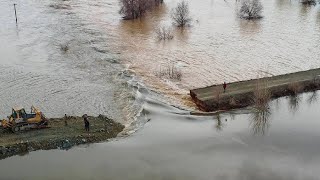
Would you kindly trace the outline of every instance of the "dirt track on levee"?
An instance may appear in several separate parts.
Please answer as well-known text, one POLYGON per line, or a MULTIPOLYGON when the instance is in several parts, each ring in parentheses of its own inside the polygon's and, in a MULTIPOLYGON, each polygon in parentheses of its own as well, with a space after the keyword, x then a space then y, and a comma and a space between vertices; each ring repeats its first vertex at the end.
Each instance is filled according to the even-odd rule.
POLYGON ((83 118, 79 117, 67 117, 67 126, 65 123, 65 118, 53 118, 49 119, 49 128, 28 131, 16 133, 11 133, 13 132, 3 130, 0 134, 0 160, 14 155, 25 154, 29 152, 38 150, 61 149, 68 149, 76 145, 105 141, 111 138, 115 138, 125 127, 121 124, 116 122, 104 116, 100 115, 97 117, 88 117, 90 124, 90 132, 85 132, 83 118))
POLYGON ((228 83, 225 93, 221 84, 190 90, 190 95, 193 100, 200 110, 208 112, 212 111, 223 110, 228 110, 237 108, 241 108, 253 105, 254 99, 254 94, 257 90, 257 84, 262 83, 266 84, 264 88, 269 90, 271 94, 272 99, 285 96, 293 95, 297 93, 315 91, 320 89, 320 68, 275 76, 236 82, 228 83))

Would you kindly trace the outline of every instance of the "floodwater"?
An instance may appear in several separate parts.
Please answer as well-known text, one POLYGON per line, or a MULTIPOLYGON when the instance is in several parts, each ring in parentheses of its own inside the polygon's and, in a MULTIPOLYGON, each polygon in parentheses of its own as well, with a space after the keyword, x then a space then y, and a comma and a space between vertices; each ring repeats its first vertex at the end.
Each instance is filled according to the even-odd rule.
POLYGON ((319 179, 320 156, 318 152, 320 148, 319 117, 317 93, 305 94, 295 98, 283 98, 273 101, 268 112, 256 113, 251 110, 243 110, 202 117, 189 115, 187 111, 167 105, 173 103, 177 105, 187 98, 187 91, 191 88, 200 87, 217 83, 255 78, 261 71, 269 75, 273 75, 319 67, 320 6, 304 6, 293 0, 263 0, 264 10, 264 18, 257 21, 240 20, 235 14, 236 2, 229 0, 189 0, 193 21, 192 25, 184 30, 174 28, 174 39, 170 41, 160 42, 155 39, 154 29, 160 24, 171 26, 170 11, 176 4, 177 0, 166 0, 164 5, 148 13, 146 17, 133 21, 122 21, 119 13, 118 0, 101 1, 73 0, 0 0, 0 107, 1 117, 10 113, 9 107, 34 105, 40 107, 48 117, 63 116, 64 114, 79 115, 86 113, 93 115, 104 114, 128 125, 140 127, 139 131, 128 137, 119 138, 110 142, 77 147, 68 150, 36 151, 24 156, 15 156, 0 161, 0 179, 132 179, 241 179, 245 180, 266 179, 319 179), (157 71, 167 64, 177 66, 182 72, 182 81, 176 81, 156 77, 157 71), (18 17, 18 25, 15 24, 13 2, 17 3, 18 17), (161 94, 169 96, 165 101, 161 94), (132 118, 128 123, 123 121, 132 118))
MULTIPOLYGON (((148 13, 144 18, 132 21, 123 21, 118 13, 119 7, 118 0, 103 1, 99 0, 89 1, 81 0, 77 1, 69 0, 32 0, 28 1, 16 0, 18 13, 18 27, 15 23, 12 1, 6 0, 1 0, 0 15, 1 63, 0 72, 1 104, 0 111, 6 114, 10 113, 9 107, 16 105, 28 106, 32 104, 39 106, 50 116, 57 116, 65 113, 74 114, 82 114, 86 112, 118 115, 117 101, 114 95, 123 96, 123 83, 114 84, 114 76, 122 71, 124 67, 138 76, 152 90, 167 95, 167 102, 184 107, 192 105, 187 94, 190 89, 219 83, 256 78, 262 71, 264 75, 274 75, 320 67, 319 66, 320 51, 318 51, 320 43, 320 6, 304 6, 296 0, 262 0, 264 8, 263 19, 255 21, 249 21, 238 19, 236 11, 238 4, 232 0, 189 0, 190 10, 193 20, 191 26, 183 30, 175 28, 172 24, 170 16, 171 9, 176 6, 178 0, 166 0, 165 4, 148 13), (156 74, 167 65, 177 67, 182 73, 182 80, 178 81, 157 77, 156 74), (160 25, 172 26, 175 38, 170 41, 157 41, 154 29, 160 25), (67 45, 69 49, 65 54, 60 48, 67 45)), ((119 102, 124 102, 122 106, 132 108, 126 104, 133 97, 125 97, 119 102)), ((127 110, 123 115, 136 114, 137 110, 127 110)))
POLYGON ((300 4, 298 0, 262 0, 264 8, 263 19, 255 21, 240 20, 237 16, 236 10, 238 6, 235 0, 189 0, 190 10, 193 21, 190 27, 182 30, 173 27, 170 16, 171 9, 176 6, 178 0, 166 0, 164 5, 151 12, 144 18, 133 21, 119 21, 120 16, 117 15, 117 0, 110 0, 106 7, 100 7, 98 13, 93 15, 100 22, 108 22, 104 27, 108 33, 112 34, 117 40, 112 42, 113 51, 121 53, 121 59, 126 63, 130 64, 130 68, 140 76, 149 87, 181 101, 191 88, 201 87, 219 83, 250 79, 255 78, 259 75, 276 75, 319 67, 320 25, 320 6, 305 6, 300 4), (182 73, 182 80, 177 82, 163 78, 161 79, 154 75, 168 64, 176 66, 182 73), (172 26, 174 30, 174 39, 170 41, 157 41, 154 29, 159 25, 172 26))
POLYGON ((77 8, 69 5, 60 5, 65 1, 39 1, 35 0, 27 1, 13 1, 17 4, 18 26, 15 21, 12 1, 0 0, 0 14, 0 89, 0 110, 2 119, 11 113, 10 107, 23 106, 27 111, 32 104, 38 107, 49 117, 60 117, 65 114, 72 115, 81 115, 85 113, 93 115, 104 114, 122 122, 130 112, 123 112, 129 105, 132 98, 129 89, 125 86, 125 82, 121 76, 124 67, 118 63, 117 55, 108 51, 105 47, 108 46, 108 38, 106 34, 101 33, 94 23, 80 16, 81 8, 80 1, 77 8), (67 50, 62 50, 67 46, 67 50))
POLYGON ((230 180, 234 179, 245 180, 314 180, 319 179, 320 175, 319 169, 320 165, 319 150, 320 146, 319 117, 319 93, 308 93, 297 97, 283 98, 270 102, 270 111, 257 114, 254 110, 244 110, 202 117, 189 115, 187 111, 180 110, 153 100, 147 97, 143 112, 139 118, 143 121, 150 119, 141 130, 126 138, 121 138, 105 143, 76 147, 67 151, 63 150, 37 151, 24 156, 11 157, 0 161, 0 171, 2 179, 11 180, 26 179, 24 180, 57 179, 83 180, 88 179, 96 180, 101 179, 179 179, 184 180, 201 179, 230 180), (19 169, 19 173, 15 172, 19 169))

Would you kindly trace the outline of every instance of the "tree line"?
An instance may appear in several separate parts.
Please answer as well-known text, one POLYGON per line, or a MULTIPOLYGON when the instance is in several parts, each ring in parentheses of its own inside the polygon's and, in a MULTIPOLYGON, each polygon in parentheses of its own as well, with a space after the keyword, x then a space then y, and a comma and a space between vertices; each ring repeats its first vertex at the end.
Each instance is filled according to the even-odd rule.
MULTIPOLYGON (((163 0, 119 0, 121 9, 120 10, 120 14, 122 14, 124 19, 134 19, 138 18, 142 16, 149 10, 163 3, 163 0)), ((251 20, 252 19, 257 19, 262 18, 263 6, 260 0, 236 0, 237 2, 240 1, 239 8, 237 9, 237 13, 240 18, 251 20)), ((189 23, 190 23, 191 19, 189 13, 189 8, 188 3, 184 0, 180 1, 177 6, 177 7, 172 10, 172 14, 171 16, 173 20, 178 26, 182 27, 189 23)), ((298 0, 303 4, 313 5, 317 4, 318 0, 298 0)))
MULTIPOLYGON (((119 13, 123 15, 123 19, 136 19, 143 16, 147 11, 163 3, 163 0, 120 0, 120 9, 119 13)), ((263 8, 260 0, 241 0, 241 4, 238 13, 241 18, 247 19, 251 19, 262 18, 261 14, 263 8)), ((191 19, 189 11, 189 7, 188 3, 184 0, 180 1, 172 11, 171 16, 175 24, 180 27, 184 27, 191 22, 191 19)), ((313 1, 311 0, 301 0, 304 1, 313 1)))

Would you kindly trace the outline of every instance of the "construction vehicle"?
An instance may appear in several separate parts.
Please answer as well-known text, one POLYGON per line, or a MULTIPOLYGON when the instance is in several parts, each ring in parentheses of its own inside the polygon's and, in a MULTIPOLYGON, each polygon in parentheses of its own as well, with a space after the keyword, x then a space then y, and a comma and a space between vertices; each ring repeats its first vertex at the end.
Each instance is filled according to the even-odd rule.
POLYGON ((31 112, 27 114, 24 108, 14 108, 12 109, 12 113, 8 118, 1 121, 1 124, 2 128, 10 130, 13 132, 17 132, 26 130, 35 129, 46 128, 48 125, 48 120, 44 115, 43 113, 33 106, 31 108, 31 112))

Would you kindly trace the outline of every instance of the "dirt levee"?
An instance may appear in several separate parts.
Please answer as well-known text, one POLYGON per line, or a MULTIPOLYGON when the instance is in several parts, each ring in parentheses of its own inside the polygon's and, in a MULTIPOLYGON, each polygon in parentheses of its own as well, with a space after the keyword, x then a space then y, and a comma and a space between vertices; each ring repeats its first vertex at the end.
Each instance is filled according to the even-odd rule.
POLYGON ((29 152, 44 149, 42 150, 57 149, 67 149, 73 146, 81 144, 99 142, 104 141, 111 138, 115 138, 125 127, 121 124, 112 120, 105 116, 101 115, 97 117, 88 117, 90 124, 90 132, 85 132, 83 118, 79 117, 57 118, 53 118, 49 119, 49 128, 36 130, 24 131, 26 132, 13 133, 8 131, 4 131, 0 133, 0 159, 15 155, 28 153, 29 152))

